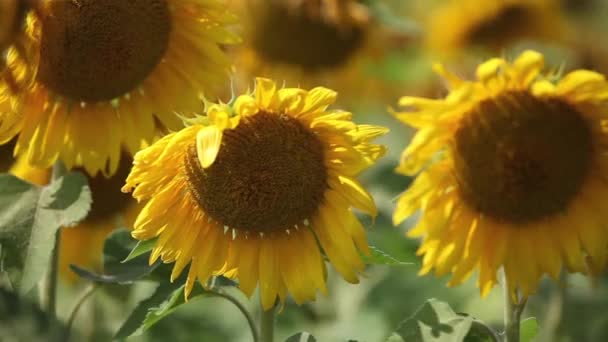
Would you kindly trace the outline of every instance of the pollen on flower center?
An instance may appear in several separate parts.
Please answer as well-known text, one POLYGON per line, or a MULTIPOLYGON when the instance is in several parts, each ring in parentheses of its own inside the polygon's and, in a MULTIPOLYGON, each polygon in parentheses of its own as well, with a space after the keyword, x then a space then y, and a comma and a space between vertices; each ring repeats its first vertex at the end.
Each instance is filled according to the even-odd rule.
POLYGON ((111 100, 135 89, 154 69, 161 60, 167 48, 171 29, 171 18, 166 0, 80 0, 76 1, 49 1, 42 22, 40 53, 39 80, 53 91, 72 100, 94 102, 111 100))
POLYGON ((529 26, 529 22, 533 20, 531 10, 521 5, 512 5, 502 9, 493 16, 476 25, 472 28, 467 36, 469 41, 474 44, 494 46, 525 33, 529 26))
POLYGON ((325 22, 321 17, 309 14, 306 10, 290 11, 286 5, 282 5, 278 2, 270 1, 267 5, 266 11, 261 15, 254 28, 255 33, 252 39, 253 48, 262 56, 272 62, 294 65, 310 70, 329 68, 341 65, 346 62, 363 43, 364 33, 362 27, 354 26, 344 30, 338 24, 325 22))
POLYGON ((466 204, 488 217, 509 223, 525 223, 535 221, 563 211, 578 192, 589 171, 592 157, 592 132, 587 122, 570 104, 558 99, 538 99, 525 92, 510 92, 482 101, 464 118, 454 137, 454 157, 458 191, 466 204))
POLYGON ((291 228, 314 215, 322 203, 327 185, 327 171, 325 167, 322 142, 315 135, 298 121, 286 115, 282 115, 260 112, 254 116, 246 118, 234 129, 224 131, 222 145, 215 161, 209 168, 203 169, 198 161, 194 144, 189 148, 184 161, 184 168, 186 172, 190 191, 206 214, 224 226, 251 233, 270 233, 291 228))

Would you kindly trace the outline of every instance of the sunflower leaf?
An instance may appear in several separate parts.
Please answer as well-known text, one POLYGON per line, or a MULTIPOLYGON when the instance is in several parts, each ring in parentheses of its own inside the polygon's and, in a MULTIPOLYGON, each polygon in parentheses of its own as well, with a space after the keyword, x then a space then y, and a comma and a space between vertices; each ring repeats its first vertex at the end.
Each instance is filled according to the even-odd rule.
POLYGON ((105 240, 103 251, 103 273, 97 273, 87 270, 76 265, 70 265, 72 270, 81 277, 91 281, 105 283, 117 283, 121 284, 130 283, 143 278, 149 275, 161 265, 160 261, 150 265, 148 261, 148 256, 142 255, 133 258, 127 262, 123 262, 137 242, 131 237, 130 232, 126 229, 119 229, 112 232, 105 240))
POLYGON ((6 174, 0 175, 0 243, 1 251, 0 255, 2 271, 7 273, 11 284, 22 294, 29 292, 45 273, 54 247, 55 235, 58 229, 63 226, 72 226, 84 218, 90 209, 91 203, 91 195, 85 176, 78 172, 72 172, 53 181, 47 186, 40 187, 22 180, 12 175, 6 174))
POLYGON ((127 262, 139 256, 147 253, 151 251, 155 244, 157 239, 153 239, 149 240, 136 242, 138 243, 133 248, 129 254, 122 262, 127 262))
POLYGON ((372 246, 369 246, 370 254, 368 255, 362 255, 363 260, 367 264, 388 265, 390 266, 409 265, 415 264, 410 262, 405 262, 398 260, 392 256, 376 247, 372 246))
MULTIPOLYGON (((174 312, 177 308, 186 303, 184 296, 184 285, 182 280, 175 283, 161 283, 152 295, 138 304, 135 309, 123 324, 114 337, 114 339, 123 339, 127 337, 140 335, 162 319, 174 312)), ((188 303, 198 299, 213 295, 213 293, 205 290, 197 283, 194 287, 189 297, 188 303)))
POLYGON ((533 342, 538 333, 538 322, 536 318, 532 317, 525 319, 521 321, 520 326, 520 342, 533 342))
POLYGON ((159 307, 162 303, 166 301, 169 296, 174 293, 176 289, 175 285, 167 282, 162 283, 161 282, 152 295, 139 303, 132 312, 116 333, 114 337, 115 340, 123 339, 133 335, 140 335, 144 330, 143 323, 149 310, 152 308, 159 307))
POLYGON ((293 335, 292 335, 285 340, 285 342, 317 342, 317 340, 314 336, 307 332, 300 332, 293 335))
POLYGON ((455 342, 470 341, 491 341, 496 340, 492 330, 479 321, 468 315, 455 313, 448 304, 431 298, 410 317, 404 321, 394 333, 388 338, 387 342, 399 342, 403 341, 422 342, 455 342))

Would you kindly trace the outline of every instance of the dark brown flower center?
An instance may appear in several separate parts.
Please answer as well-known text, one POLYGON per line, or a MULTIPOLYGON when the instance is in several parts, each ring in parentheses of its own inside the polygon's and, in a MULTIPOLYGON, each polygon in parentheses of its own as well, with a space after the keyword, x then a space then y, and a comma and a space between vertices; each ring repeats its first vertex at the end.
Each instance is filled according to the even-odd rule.
POLYGON ((355 25, 346 29, 341 28, 338 24, 329 23, 319 16, 312 15, 303 8, 299 10, 292 10, 285 4, 278 1, 267 1, 265 8, 258 14, 254 24, 252 42, 254 50, 266 60, 275 63, 283 63, 300 67, 308 70, 312 70, 336 67, 345 63, 359 48, 362 44, 364 39, 364 29, 355 25))
POLYGON ((464 118, 454 137, 454 152, 456 176, 459 183, 459 192, 465 202, 471 207, 483 214, 500 221, 516 224, 532 222, 564 211, 579 191, 589 171, 592 158, 593 145, 591 127, 573 106, 559 99, 539 99, 525 92, 510 92, 481 102, 464 118))
POLYGON ((20 21, 19 8, 19 2, 16 0, 4 0, 0 2, 0 61, 3 57, 4 52, 3 50, 9 47, 12 43, 13 38, 16 31, 19 26, 20 21))
POLYGON ((86 218, 87 221, 99 221, 110 220, 118 214, 123 213, 132 201, 131 196, 122 192, 121 189, 130 171, 132 164, 132 158, 123 154, 117 171, 112 177, 107 178, 100 174, 93 177, 88 176, 88 182, 92 195, 92 200, 91 209, 86 218))
POLYGON ((468 42, 475 45, 487 46, 500 48, 504 48, 505 44, 526 36, 534 22, 534 14, 532 10, 523 5, 512 5, 503 8, 492 17, 490 17, 471 28, 467 36, 468 42))
POLYGON ((202 169, 197 157, 196 149, 193 144, 185 156, 184 164, 190 191, 204 212, 222 225, 245 232, 258 233, 269 233, 290 229, 314 215, 322 202, 327 185, 327 171, 324 164, 324 148, 317 136, 297 120, 286 115, 281 115, 261 112, 256 115, 242 120, 236 128, 224 132, 221 149, 214 163, 208 169, 202 169))
POLYGON ((56 93, 76 101, 94 102, 111 100, 136 89, 154 69, 161 60, 167 48, 171 26, 171 18, 166 0, 78 0, 68 1, 48 1, 48 8, 42 22, 42 30, 40 52, 39 80, 56 93))

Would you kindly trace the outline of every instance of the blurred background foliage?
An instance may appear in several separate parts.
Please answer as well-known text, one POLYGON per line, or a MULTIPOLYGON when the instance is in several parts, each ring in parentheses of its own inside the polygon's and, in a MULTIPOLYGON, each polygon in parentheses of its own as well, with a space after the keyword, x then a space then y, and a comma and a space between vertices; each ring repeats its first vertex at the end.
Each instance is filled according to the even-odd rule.
MULTIPOLYGON (((393 227, 391 220, 395 199, 409 184, 412 179, 393 173, 401 152, 408 143, 413 132, 389 115, 387 109, 395 106, 399 96, 407 94, 434 97, 446 95, 442 81, 432 73, 432 63, 442 61, 457 74, 471 77, 476 63, 495 55, 510 57, 527 48, 534 48, 544 53, 550 66, 555 70, 585 67, 608 73, 608 45, 604 42, 608 31, 608 0, 557 0, 554 14, 566 27, 560 34, 517 37, 498 47, 466 45, 456 52, 429 47, 427 34, 438 29, 429 27, 432 17, 446 1, 438 0, 364 0, 362 4, 369 7, 384 36, 382 51, 361 57, 354 77, 349 71, 346 83, 329 81, 339 92, 338 105, 353 112, 358 122, 380 124, 391 128, 391 133, 379 140, 389 147, 389 152, 376 166, 363 175, 363 180, 376 199, 381 214, 373 221, 366 219, 370 243, 398 259, 412 264, 393 266, 371 265, 358 285, 350 285, 333 273, 329 273, 329 296, 320 296, 316 302, 298 306, 289 302, 278 316, 276 340, 282 341, 299 331, 311 332, 319 341, 384 341, 399 324, 431 297, 448 302, 456 312, 465 312, 501 330, 503 315, 502 289, 496 287, 487 298, 481 299, 473 279, 458 288, 446 288, 446 279, 431 276, 417 277, 419 263, 415 254, 418 242, 404 238, 404 232, 415 223, 415 217, 398 227, 393 227)), ((537 296, 532 297, 523 317, 538 317, 541 332, 536 341, 608 341, 608 276, 593 282, 583 276, 571 275, 563 278, 561 284, 544 282, 537 296)), ((251 336, 246 321, 232 304, 220 298, 204 298, 184 305, 142 335, 126 339, 133 342, 188 341, 251 341, 251 336)), ((74 324, 79 341, 109 341, 137 303, 151 294, 156 283, 139 282, 133 285, 105 285, 94 293, 93 298, 85 303, 74 324)), ((62 283, 59 296, 70 300, 60 301, 59 316, 65 320, 88 283, 62 283)), ((2 293, 0 301, 0 315, 17 320, 25 311, 15 304, 17 299, 2 293)), ((234 289, 233 294, 244 302, 257 314, 256 297, 250 301, 234 289)), ((448 32, 467 23, 446 20, 441 29, 448 32)), ((24 326, 39 326, 36 319, 26 315, 24 326)), ((326 77, 316 80, 322 86, 326 77)), ((510 32, 495 31, 496 35, 510 32)), ((8 330, 0 324, 0 331, 8 330)), ((499 41, 499 36, 489 38, 499 41)))

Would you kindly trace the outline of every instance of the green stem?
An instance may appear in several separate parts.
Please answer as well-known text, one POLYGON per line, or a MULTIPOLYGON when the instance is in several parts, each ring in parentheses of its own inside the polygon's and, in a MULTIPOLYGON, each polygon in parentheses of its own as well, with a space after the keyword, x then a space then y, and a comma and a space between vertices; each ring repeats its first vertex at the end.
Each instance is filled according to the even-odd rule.
POLYGON ((90 298, 98 287, 98 284, 93 283, 88 287, 86 288, 82 295, 76 303, 71 313, 66 325, 66 332, 65 341, 69 341, 71 330, 76 317, 80 309, 89 297, 90 298))
POLYGON ((260 329, 261 335, 261 342, 274 342, 274 330, 275 316, 275 312, 276 304, 273 307, 265 311, 262 306, 261 315, 260 329))
POLYGON ((226 299, 235 305, 239 310, 245 317, 249 325, 253 338, 253 342, 260 342, 258 329, 253 318, 250 313, 247 309, 242 303, 232 296, 220 290, 210 290, 217 296, 226 299))
POLYGON ((504 279, 504 285, 503 283, 504 293, 505 306, 504 315, 505 335, 504 342, 520 342, 520 324, 521 316, 525 307, 526 303, 526 299, 520 300, 516 303, 513 302, 509 288, 508 280, 505 274, 504 279))
MULTIPOLYGON (((54 246, 51 257, 49 269, 46 276, 43 292, 42 304, 51 319, 56 318, 56 302, 58 278, 60 242, 61 228, 56 231, 54 246)), ((54 181, 62 177, 66 174, 66 169, 64 165, 61 161, 57 161, 53 166, 52 175, 52 180, 54 181)))

